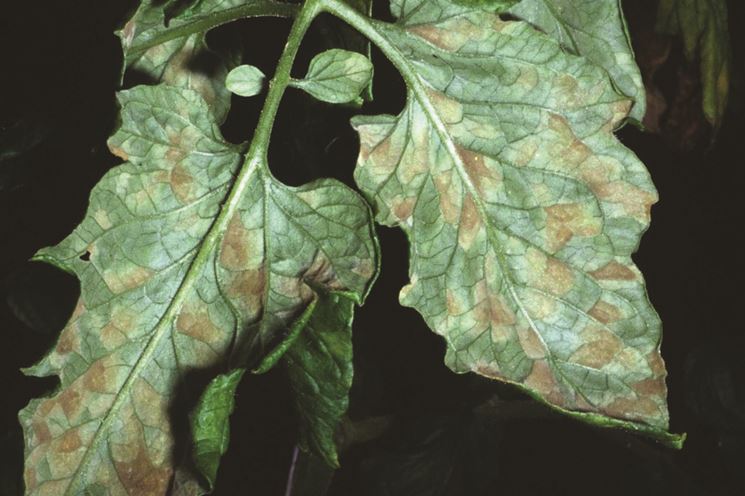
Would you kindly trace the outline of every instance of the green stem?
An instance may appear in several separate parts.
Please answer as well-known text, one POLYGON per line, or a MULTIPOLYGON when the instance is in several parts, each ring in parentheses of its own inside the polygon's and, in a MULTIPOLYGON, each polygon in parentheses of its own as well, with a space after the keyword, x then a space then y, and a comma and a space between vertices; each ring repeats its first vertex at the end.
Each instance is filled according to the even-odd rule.
POLYGON ((128 63, 141 56, 144 52, 153 47, 178 38, 201 32, 205 32, 215 27, 240 19, 260 16, 273 17, 293 17, 297 15, 299 9, 297 5, 282 3, 269 0, 265 0, 219 11, 184 23, 172 28, 165 29, 152 37, 144 41, 125 48, 126 59, 128 63))
POLYGON ((285 48, 276 68, 275 74, 269 85, 269 89, 246 160, 247 164, 253 160, 260 160, 265 163, 272 128, 280 102, 291 80, 290 72, 302 39, 313 20, 320 12, 320 0, 306 0, 293 23, 285 48))

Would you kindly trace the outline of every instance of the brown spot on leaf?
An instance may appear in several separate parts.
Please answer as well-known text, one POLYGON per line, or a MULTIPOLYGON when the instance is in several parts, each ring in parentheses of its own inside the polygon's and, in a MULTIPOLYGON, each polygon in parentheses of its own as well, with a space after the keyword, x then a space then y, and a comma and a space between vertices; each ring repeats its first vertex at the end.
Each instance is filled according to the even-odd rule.
POLYGON ((390 136, 376 144, 369 154, 376 173, 379 173, 384 171, 389 172, 391 171, 396 167, 397 163, 396 157, 390 153, 391 143, 390 136))
POLYGON ((635 383, 631 386, 634 391, 641 396, 665 397, 667 389, 664 378, 659 377, 657 378, 649 378, 635 383))
POLYGON ((434 181, 439 194, 439 201, 444 220, 450 224, 455 224, 459 213, 458 208, 458 195, 454 190, 452 182, 453 172, 449 170, 435 176, 434 181))
POLYGON ((487 190, 493 188, 494 184, 498 183, 500 179, 497 175, 485 162, 485 156, 459 147, 458 152, 467 174, 470 180, 474 185, 479 193, 484 196, 488 196, 489 192, 487 190))
POLYGON ((246 250, 248 243, 248 233, 243 224, 239 213, 236 213, 231 220, 223 238, 220 253, 220 262, 222 266, 229 270, 241 270, 246 268, 248 257, 246 250))
POLYGON ((574 277, 570 268, 564 262, 552 257, 548 257, 545 275, 545 288, 547 291, 556 295, 564 295, 571 289, 574 281, 574 277))
POLYGON ((59 451, 65 453, 69 453, 75 451, 81 447, 82 443, 79 435, 77 429, 71 429, 66 432, 62 437, 59 442, 58 447, 59 451))
POLYGON ((430 24, 420 24, 407 28, 407 31, 425 40, 431 44, 445 51, 455 51, 462 46, 462 40, 456 33, 443 29, 437 27, 430 24))
POLYGON ((153 276, 153 271, 144 267, 130 265, 122 270, 109 270, 104 272, 103 276, 106 282, 113 293, 118 294, 140 286, 153 276))
POLYGON ((66 354, 76 349, 76 341, 75 330, 73 326, 68 326, 62 332, 56 348, 56 351, 61 354, 66 354))
POLYGON ((72 387, 67 387, 58 397, 58 401, 65 415, 68 419, 72 419, 79 412, 81 407, 80 394, 72 387))
POLYGON ((483 224, 472 197, 470 194, 467 194, 464 200, 460 218, 458 239, 460 246, 467 250, 470 248, 479 231, 481 230, 483 224))
POLYGON ((521 327, 517 331, 518 339, 527 357, 534 360, 545 358, 547 352, 546 347, 542 339, 538 334, 538 331, 530 327, 521 327))
POLYGON ((456 316, 461 314, 463 309, 456 295, 452 289, 448 288, 446 291, 446 307, 449 315, 456 316))
POLYGON ((205 310, 198 310, 193 313, 185 309, 179 315, 177 319, 176 326, 177 331, 192 338, 208 344, 214 343, 220 341, 221 335, 221 330, 216 327, 205 310))
POLYGON ((554 373, 545 359, 533 361, 533 365, 530 372, 523 382, 526 386, 542 395, 546 400, 559 406, 567 406, 566 401, 562 395, 559 384, 554 373))
POLYGON ((84 386, 89 390, 101 393, 107 393, 111 387, 109 374, 107 373, 107 369, 104 363, 105 358, 102 358, 93 363, 83 377, 84 386))
POLYGON ((612 417, 636 420, 647 420, 651 417, 660 417, 661 413, 659 405, 648 397, 642 397, 630 398, 624 397, 613 400, 613 402, 602 408, 602 412, 612 417))
POLYGON ((650 218, 651 206, 658 200, 655 194, 632 185, 626 182, 619 180, 600 184, 591 184, 591 189, 597 196, 605 201, 617 204, 621 206, 626 214, 644 223, 648 223, 650 218))
POLYGON ((590 324, 583 329, 580 336, 584 344, 579 347, 571 356, 569 360, 580 365, 596 369, 600 369, 612 361, 617 354, 622 350, 623 344, 620 339, 611 332, 603 328, 590 324))
POLYGON ((168 486, 172 475, 172 469, 166 465, 155 465, 148 455, 145 446, 140 445, 136 456, 133 460, 124 462, 124 461, 115 462, 115 467, 118 477, 128 494, 142 496, 160 496, 167 493, 168 486))
POLYGON ((416 198, 402 198, 398 197, 392 201, 392 211, 396 218, 403 222, 407 220, 411 216, 413 212, 413 208, 416 202, 416 198))
POLYGON ((658 377, 663 377, 666 373, 664 361, 661 356, 658 350, 654 350, 646 356, 647 362, 652 372, 653 376, 658 377))
MULTIPOLYGON (((513 311, 505 301, 502 296, 489 290, 485 281, 481 280, 475 287, 474 296, 477 301, 473 308, 473 317, 477 323, 477 328, 482 329, 492 326, 493 333, 495 329, 514 325, 516 321, 516 317, 513 311)), ((500 338, 499 333, 495 338, 500 338)), ((498 329, 503 331, 505 329, 498 329)))
POLYGON ((559 204, 544 208, 546 215, 546 234, 549 252, 554 253, 562 248, 574 235, 587 236, 593 236, 601 233, 602 225, 600 220, 590 215, 585 209, 583 205, 576 203, 570 203, 566 204, 559 204))
POLYGON ((248 318, 252 318, 258 315, 263 306, 263 299, 266 280, 265 270, 262 266, 261 268, 242 271, 235 274, 225 291, 231 299, 243 312, 248 318))
POLYGON ((121 148, 120 147, 109 144, 109 149, 112 154, 123 159, 124 161, 128 161, 129 157, 127 153, 121 148))
POLYGON ((592 308, 588 312, 588 314, 600 322, 606 324, 617 321, 622 318, 622 312, 618 307, 602 300, 598 300, 592 308))
POLYGON ((430 100, 437 110, 437 113, 445 124, 457 124, 463 121, 463 105, 456 100, 449 97, 444 93, 434 90, 427 90, 427 94, 430 100))
POLYGON ((171 170, 170 177, 170 181, 171 187, 176 197, 183 203, 187 203, 191 198, 190 194, 193 186, 193 178, 185 168, 182 165, 178 164, 171 170))
POLYGON ((51 440, 51 434, 47 424, 43 421, 33 421, 32 428, 37 445, 38 444, 43 444, 51 440))
POLYGON ((612 261, 604 266, 594 271, 590 272, 591 276, 598 280, 632 280, 636 279, 636 275, 630 268, 615 261, 612 261))

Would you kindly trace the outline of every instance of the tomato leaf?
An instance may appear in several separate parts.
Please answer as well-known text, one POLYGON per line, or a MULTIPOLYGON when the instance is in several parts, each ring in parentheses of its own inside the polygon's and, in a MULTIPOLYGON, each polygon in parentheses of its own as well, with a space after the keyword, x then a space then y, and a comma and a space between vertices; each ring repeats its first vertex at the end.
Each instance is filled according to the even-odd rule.
POLYGON ((239 170, 241 157, 234 146, 223 141, 206 101, 195 91, 163 85, 137 87, 120 93, 122 125, 109 141, 111 151, 129 162, 112 169, 93 189, 87 214, 80 226, 59 245, 41 250, 35 257, 74 273, 80 279, 81 296, 77 307, 54 349, 27 373, 38 377, 58 375, 62 385, 52 397, 33 400, 19 415, 26 434, 26 486, 29 494, 74 495, 102 490, 115 494, 164 494, 175 471, 169 406, 188 371, 227 363, 250 366, 261 360, 319 292, 339 292, 360 304, 377 269, 377 250, 367 205, 351 190, 336 180, 320 180, 298 187, 287 187, 269 175, 267 166, 252 161, 239 170))
POLYGON ((348 406, 348 397, 353 375, 352 358, 352 323, 354 307, 352 300, 336 295, 322 296, 309 322, 284 357, 300 423, 300 445, 305 451, 309 451, 332 467, 338 467, 338 458, 334 434, 348 406))
POLYGON ((194 441, 193 452, 193 458, 196 466, 208 481, 209 489, 213 490, 221 457, 227 450, 230 439, 230 431, 229 418, 233 411, 235 402, 234 398, 236 389, 244 373, 244 369, 236 369, 227 374, 220 374, 212 380, 202 395, 191 418, 191 428, 194 441))
POLYGON ((373 66, 367 57, 358 53, 340 49, 330 49, 319 54, 311 60, 307 74, 304 78, 291 82, 292 86, 302 89, 319 100, 330 103, 347 103, 357 99, 364 88, 368 86, 372 78, 373 66))
POLYGON ((254 66, 248 65, 241 65, 231 70, 227 75, 225 84, 229 91, 237 95, 247 97, 253 96, 259 94, 263 88, 265 76, 262 71, 254 66))
POLYGON ((523 0, 509 10, 511 14, 531 23, 557 40, 565 49, 582 56, 606 70, 619 91, 635 101, 628 116, 637 122, 642 122, 646 109, 646 100, 645 91, 640 72, 635 60, 622 9, 620 0, 523 0))
POLYGON ((392 10, 399 18, 397 23, 368 22, 332 0, 330 10, 348 20, 370 37, 400 71, 410 91, 402 114, 358 117, 352 121, 360 136, 361 148, 355 180, 374 206, 379 223, 403 228, 410 240, 410 283, 401 292, 399 301, 418 310, 432 329, 447 340, 446 363, 457 372, 469 371, 514 384, 563 412, 596 424, 618 426, 638 431, 676 445, 681 439, 666 432, 668 421, 664 365, 659 350, 661 332, 659 318, 648 300, 642 276, 630 258, 649 223, 650 207, 658 197, 645 166, 611 134, 627 115, 632 102, 618 93, 603 70, 586 59, 566 53, 560 44, 523 22, 508 22, 480 9, 456 5, 444 0, 393 1, 392 10))

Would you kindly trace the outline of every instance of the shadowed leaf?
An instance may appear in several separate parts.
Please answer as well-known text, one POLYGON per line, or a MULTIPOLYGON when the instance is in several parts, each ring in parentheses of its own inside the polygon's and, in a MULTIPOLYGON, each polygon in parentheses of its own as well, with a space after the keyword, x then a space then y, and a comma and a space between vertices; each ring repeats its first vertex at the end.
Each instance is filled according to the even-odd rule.
POLYGON ((238 369, 226 374, 217 376, 210 383, 200 399, 191 418, 191 428, 194 441, 193 454, 194 461, 197 467, 207 480, 210 490, 214 487, 220 460, 227 450, 230 439, 230 416, 233 412, 235 391, 244 373, 244 369, 238 369))
POLYGON ((657 30, 663 33, 682 37, 687 57, 691 60, 699 59, 700 71, 703 88, 703 111, 710 124, 717 129, 721 123, 726 109, 730 83, 731 51, 728 30, 728 18, 726 0, 661 0, 658 11, 657 30))
POLYGON ((319 302, 309 322, 284 357, 300 421, 300 446, 318 457, 331 467, 338 467, 338 460, 334 436, 342 416, 346 412, 353 374, 352 361, 352 323, 354 307, 351 300, 336 295, 320 296, 319 302))

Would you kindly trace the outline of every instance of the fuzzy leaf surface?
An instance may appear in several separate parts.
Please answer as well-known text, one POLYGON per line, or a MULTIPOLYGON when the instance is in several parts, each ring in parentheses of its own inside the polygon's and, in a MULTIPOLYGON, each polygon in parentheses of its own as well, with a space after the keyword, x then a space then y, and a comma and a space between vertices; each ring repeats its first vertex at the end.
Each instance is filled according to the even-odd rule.
POLYGON ((650 220, 650 208, 658 196, 643 164, 613 136, 613 130, 626 116, 632 102, 617 93, 603 69, 567 52, 556 41, 523 22, 505 22, 494 14, 440 0, 393 1, 397 24, 374 22, 365 30, 400 71, 409 89, 406 107, 401 114, 358 117, 352 121, 360 135, 361 147, 355 179, 375 208, 378 222, 403 228, 410 240, 410 282, 401 292, 399 301, 418 310, 432 329, 447 340, 446 362, 455 372, 472 372, 518 385, 528 393, 569 414, 594 423, 638 430, 675 443, 677 438, 665 432, 668 422, 664 365, 659 352, 661 324, 647 297, 643 277, 630 258, 650 220))
MULTIPOLYGON (((361 303, 378 264, 368 208, 356 193, 335 180, 320 180, 298 187, 284 186, 256 164, 239 169, 242 157, 221 136, 206 101, 195 91, 162 85, 137 87, 120 93, 122 126, 108 141, 111 151, 129 161, 111 170, 93 189, 87 213, 79 227, 57 246, 41 250, 37 256, 77 275, 82 291, 78 306, 53 350, 26 373, 36 376, 60 376, 60 389, 50 397, 32 400, 19 416, 25 432, 26 471, 25 478, 28 495, 123 494, 164 495, 175 471, 169 408, 188 371, 232 363, 256 363, 280 340, 295 319, 316 296, 316 287, 326 292, 339 291, 361 303)), ((177 480, 178 487, 194 487, 187 481, 177 480)))
POLYGON ((699 60, 703 91, 703 111, 708 121, 717 129, 720 125, 725 113, 729 93, 730 79, 731 51, 730 45, 727 4, 725 0, 661 0, 658 9, 657 29, 661 32, 682 37, 687 57, 691 60, 699 60))
POLYGON ((607 71, 618 90, 635 101, 628 116, 638 122, 642 122, 646 109, 646 95, 639 68, 636 63, 627 30, 620 0, 523 0, 509 10, 511 14, 532 24, 556 39, 564 48, 575 54, 583 56, 607 71))
POLYGON ((336 295, 319 296, 319 302, 307 325, 284 356, 289 379, 300 420, 300 446, 318 457, 331 467, 338 467, 338 458, 334 435, 340 421, 348 406, 353 375, 352 356, 352 323, 354 308, 352 300, 336 295))

